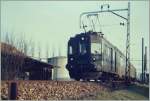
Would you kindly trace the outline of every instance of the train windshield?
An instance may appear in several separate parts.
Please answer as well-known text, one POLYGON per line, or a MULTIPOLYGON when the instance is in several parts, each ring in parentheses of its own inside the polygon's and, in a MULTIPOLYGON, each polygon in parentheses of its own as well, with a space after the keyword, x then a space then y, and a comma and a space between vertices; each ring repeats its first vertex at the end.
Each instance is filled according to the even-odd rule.
POLYGON ((91 43, 91 53, 94 54, 101 54, 101 43, 91 43))
POLYGON ((83 43, 79 43, 79 50, 80 54, 84 55, 85 54, 87 53, 86 45, 83 43))
POLYGON ((69 51, 68 49, 69 55, 71 55, 73 54, 73 50, 72 46, 69 46, 69 51))

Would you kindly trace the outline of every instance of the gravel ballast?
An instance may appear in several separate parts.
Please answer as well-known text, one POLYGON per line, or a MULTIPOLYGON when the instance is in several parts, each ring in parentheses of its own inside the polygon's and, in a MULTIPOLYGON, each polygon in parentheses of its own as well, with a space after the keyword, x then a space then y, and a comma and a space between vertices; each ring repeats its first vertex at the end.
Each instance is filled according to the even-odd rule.
MULTIPOLYGON (((17 87, 18 91, 17 98, 19 100, 42 100, 40 99, 47 100, 56 100, 73 99, 81 99, 81 98, 90 96, 96 94, 98 92, 105 91, 109 90, 107 88, 99 84, 91 82, 87 82, 73 81, 29 81, 25 80, 27 81, 15 81, 17 83, 17 87)), ((1 81, 1 96, 8 98, 8 88, 10 83, 14 81, 1 81)))

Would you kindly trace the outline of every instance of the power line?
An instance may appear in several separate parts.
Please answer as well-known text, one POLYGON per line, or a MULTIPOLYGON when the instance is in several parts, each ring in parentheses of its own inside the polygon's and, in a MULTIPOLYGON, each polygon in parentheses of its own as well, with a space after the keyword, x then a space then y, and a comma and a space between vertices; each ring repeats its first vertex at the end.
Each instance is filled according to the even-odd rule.
MULTIPOLYGON (((143 61, 141 60, 130 60, 133 61, 143 61)), ((150 60, 146 61, 149 62, 149 61, 150 60)))

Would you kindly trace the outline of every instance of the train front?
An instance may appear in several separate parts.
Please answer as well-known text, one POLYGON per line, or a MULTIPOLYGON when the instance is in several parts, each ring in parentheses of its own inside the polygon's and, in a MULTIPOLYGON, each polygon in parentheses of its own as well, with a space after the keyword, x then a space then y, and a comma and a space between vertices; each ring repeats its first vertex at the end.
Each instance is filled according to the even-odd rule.
POLYGON ((97 40, 93 39, 96 37, 97 39, 97 33, 91 32, 87 32, 89 33, 82 33, 77 35, 69 40, 68 43, 68 61, 66 67, 68 69, 70 77, 76 80, 85 79, 89 79, 95 77, 95 73, 97 73, 97 67, 100 65, 101 61, 99 61, 101 57, 101 53, 100 55, 101 49, 101 47, 98 43, 97 45, 97 40), (97 63, 99 64, 96 64, 97 63))

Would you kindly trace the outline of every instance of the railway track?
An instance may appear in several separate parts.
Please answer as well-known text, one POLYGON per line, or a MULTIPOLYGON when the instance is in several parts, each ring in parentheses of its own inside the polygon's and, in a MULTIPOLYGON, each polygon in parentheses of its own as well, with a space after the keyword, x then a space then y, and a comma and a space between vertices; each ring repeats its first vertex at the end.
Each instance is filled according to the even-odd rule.
POLYGON ((112 90, 113 90, 125 88, 134 83, 135 82, 128 83, 127 85, 127 82, 123 81, 115 81, 117 80, 111 81, 106 81, 104 82, 100 80, 94 80, 84 81, 80 80, 83 82, 91 82, 96 83, 112 90))

